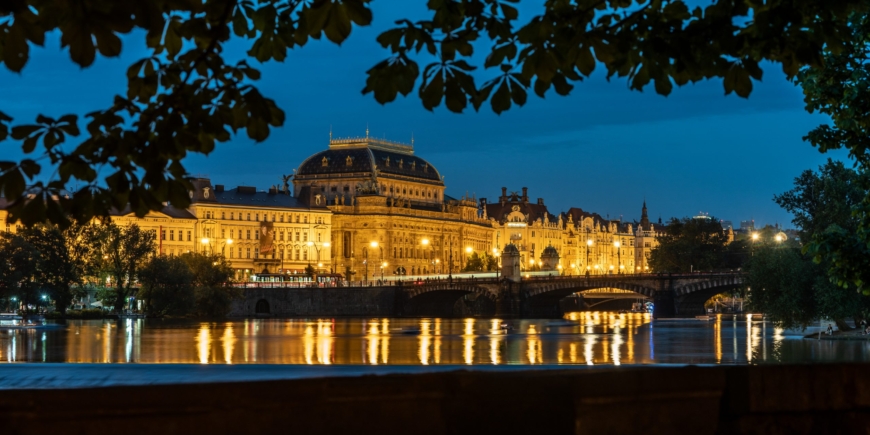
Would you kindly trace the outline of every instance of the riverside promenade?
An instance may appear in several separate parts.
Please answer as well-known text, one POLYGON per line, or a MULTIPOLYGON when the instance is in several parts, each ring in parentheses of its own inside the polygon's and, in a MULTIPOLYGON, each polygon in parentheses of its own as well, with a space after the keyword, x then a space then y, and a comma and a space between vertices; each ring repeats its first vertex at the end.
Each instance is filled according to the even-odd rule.
POLYGON ((870 423, 870 370, 859 364, 810 365, 627 367, 587 370, 523 370, 503 372, 454 370, 445 372, 190 384, 122 386, 94 388, 0 390, 0 424, 4 434, 113 433, 183 435, 199 433, 218 434, 264 433, 384 435, 399 434, 627 434, 803 434, 866 433, 870 423))

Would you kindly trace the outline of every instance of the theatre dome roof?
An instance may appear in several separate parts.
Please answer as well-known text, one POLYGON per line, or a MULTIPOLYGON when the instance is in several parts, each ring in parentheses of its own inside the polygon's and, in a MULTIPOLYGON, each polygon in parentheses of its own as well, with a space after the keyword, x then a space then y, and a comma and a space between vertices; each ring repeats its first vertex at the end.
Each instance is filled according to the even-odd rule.
POLYGON ((296 173, 296 179, 324 179, 339 176, 345 177, 352 176, 369 177, 373 167, 377 166, 380 177, 405 179, 439 185, 444 185, 439 172, 426 160, 414 155, 412 145, 370 138, 355 138, 351 139, 338 139, 330 140, 329 149, 314 154, 302 162, 296 173))

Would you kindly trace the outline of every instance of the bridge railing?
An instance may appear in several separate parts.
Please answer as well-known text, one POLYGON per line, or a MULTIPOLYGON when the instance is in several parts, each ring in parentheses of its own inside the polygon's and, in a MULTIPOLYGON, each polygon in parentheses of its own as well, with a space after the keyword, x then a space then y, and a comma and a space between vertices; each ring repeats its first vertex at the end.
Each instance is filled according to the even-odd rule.
MULTIPOLYGON (((236 282, 229 284, 234 287, 246 289, 269 288, 352 288, 398 286, 406 287, 428 285, 459 284, 492 284, 502 282, 504 278, 485 277, 481 278, 475 277, 462 276, 451 278, 423 278, 403 280, 397 279, 386 280, 319 282, 236 282)), ((657 274, 651 273, 629 274, 569 275, 535 276, 521 278, 525 282, 574 281, 581 280, 609 280, 653 279, 720 278, 727 278, 745 275, 741 272, 728 273, 716 272, 699 272, 701 273, 677 274, 657 274)))

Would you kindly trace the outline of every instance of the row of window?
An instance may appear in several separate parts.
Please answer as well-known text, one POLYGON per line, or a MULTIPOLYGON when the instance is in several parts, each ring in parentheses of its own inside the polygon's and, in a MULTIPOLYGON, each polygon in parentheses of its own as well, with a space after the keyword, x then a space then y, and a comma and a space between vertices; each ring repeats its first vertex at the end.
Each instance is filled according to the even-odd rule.
MULTIPOLYGON (((264 213, 262 216, 262 221, 267 222, 285 222, 285 217, 287 223, 293 223, 295 218, 295 223, 306 223, 307 225, 309 219, 307 215, 293 214, 281 214, 271 213, 273 214, 264 213)), ((229 212, 229 220, 243 220, 252 221, 252 213, 234 212, 229 212)), ((206 210, 203 215, 204 219, 216 219, 216 212, 210 210, 206 210)), ((325 224, 325 218, 321 216, 316 216, 314 220, 316 224, 325 224)), ((260 221, 260 213, 253 213, 253 221, 260 221)), ((220 219, 227 219, 227 213, 222 211, 220 214, 220 219)))
MULTIPOLYGON (((167 232, 168 230, 169 241, 185 241, 185 230, 165 229, 161 229, 160 238, 162 240, 167 240, 167 232)), ((186 241, 192 241, 192 231, 187 229, 186 234, 186 241)))

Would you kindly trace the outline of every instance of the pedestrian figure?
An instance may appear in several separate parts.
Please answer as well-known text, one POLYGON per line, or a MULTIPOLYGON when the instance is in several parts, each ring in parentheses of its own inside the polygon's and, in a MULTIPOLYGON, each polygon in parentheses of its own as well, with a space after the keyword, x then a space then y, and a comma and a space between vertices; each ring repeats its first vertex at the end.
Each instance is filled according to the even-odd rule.
POLYGON ((832 335, 833 333, 833 328, 831 324, 829 324, 826 330, 826 335, 832 335))

